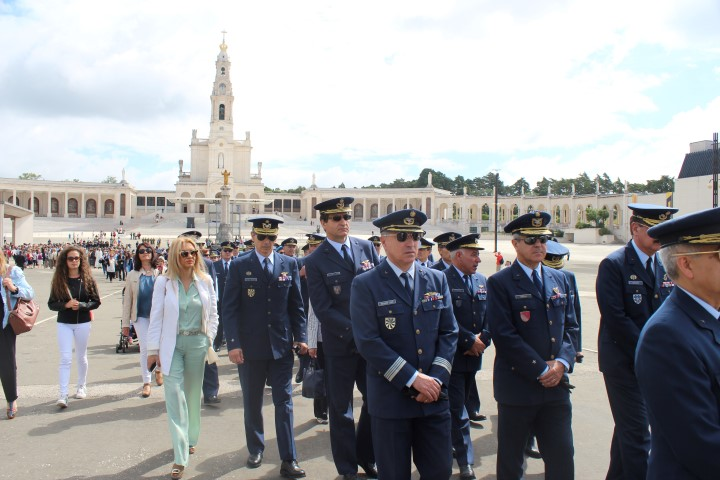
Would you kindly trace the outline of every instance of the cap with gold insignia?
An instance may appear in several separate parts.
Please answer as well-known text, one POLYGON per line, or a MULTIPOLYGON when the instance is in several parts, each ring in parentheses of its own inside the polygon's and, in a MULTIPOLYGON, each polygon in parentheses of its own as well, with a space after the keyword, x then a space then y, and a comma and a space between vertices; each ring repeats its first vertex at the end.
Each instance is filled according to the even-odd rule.
POLYGON ((432 248, 435 244, 435 243, 428 240, 423 237, 420 240, 420 244, 419 249, 432 249, 432 248))
POLYGON ((227 248, 231 250, 232 250, 233 246, 232 246, 231 242, 227 241, 223 241, 220 245, 220 247, 224 249, 227 248))
POLYGON ((676 219, 669 220, 648 229, 648 235, 653 238, 658 240, 663 248, 675 244, 701 244, 720 245, 720 207, 708 209, 682 216, 676 219))
POLYGON ((281 246, 290 245, 292 246, 293 245, 297 246, 297 241, 296 239, 292 237, 289 237, 287 238, 281 242, 281 246))
POLYGON ((541 211, 532 211, 520 216, 506 225, 503 230, 507 233, 519 234, 531 236, 538 235, 550 235, 553 233, 547 227, 551 220, 551 216, 549 213, 541 211))
POLYGON ((278 217, 266 215, 262 216, 254 216, 247 219, 253 224, 252 231, 257 234, 272 235, 277 235, 279 230, 279 224, 284 223, 284 221, 278 217))
POLYGON ((370 237, 367 239, 371 242, 376 246, 381 244, 380 237, 376 235, 370 237))
POLYGON ((243 245, 248 248, 254 248, 254 243, 252 239, 250 239, 243 242, 243 245))
POLYGON ((321 243, 325 240, 326 237, 324 235, 315 233, 310 233, 305 235, 309 238, 307 240, 307 244, 312 245, 317 245, 321 243))
POLYGON ((422 226, 427 220, 427 215, 417 209, 403 209, 391 213, 383 217, 377 219, 371 222, 383 232, 424 232, 422 226))
POLYGON ((446 232, 439 235, 433 238, 433 241, 437 243, 438 248, 444 248, 448 243, 457 239, 463 235, 460 233, 450 231, 452 232, 446 232))
POLYGON ((309 246, 310 246, 307 242, 301 249, 301 251, 306 252, 309 250, 309 246))
POLYGON ((564 257, 570 253, 568 248, 561 244, 553 240, 548 240, 545 247, 547 248, 545 257, 542 261, 543 264, 554 269, 561 269, 564 264, 564 257))
POLYGON ((652 227, 672 218, 672 215, 678 211, 678 209, 659 205, 647 204, 634 203, 628 204, 628 208, 632 210, 632 215, 631 222, 634 221, 641 223, 649 227, 652 227))
POLYGON ((480 246, 479 239, 480 241, 480 234, 476 233, 472 233, 461 237, 446 244, 445 248, 452 252, 464 248, 480 250, 484 250, 484 248, 480 246))
POLYGON ((355 199, 352 197, 340 197, 324 201, 315 205, 313 208, 323 214, 347 213, 351 213, 352 210, 350 206, 355 199))

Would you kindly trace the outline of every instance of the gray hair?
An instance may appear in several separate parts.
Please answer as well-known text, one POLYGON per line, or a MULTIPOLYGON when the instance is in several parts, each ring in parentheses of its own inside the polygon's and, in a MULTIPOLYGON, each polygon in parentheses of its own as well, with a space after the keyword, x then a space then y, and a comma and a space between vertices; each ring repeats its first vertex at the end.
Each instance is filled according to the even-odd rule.
POLYGON ((677 260, 681 254, 699 251, 701 251, 701 245, 683 244, 675 244, 662 248, 658 253, 658 254, 668 276, 675 282, 680 276, 677 260))

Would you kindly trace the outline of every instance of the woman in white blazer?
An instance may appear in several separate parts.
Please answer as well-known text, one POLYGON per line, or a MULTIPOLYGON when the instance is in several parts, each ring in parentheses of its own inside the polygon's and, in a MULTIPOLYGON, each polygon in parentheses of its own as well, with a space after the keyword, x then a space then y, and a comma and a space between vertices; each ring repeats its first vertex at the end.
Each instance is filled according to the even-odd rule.
MULTIPOLYGON (((154 285, 158 273, 155 267, 156 261, 154 247, 144 242, 139 244, 134 254, 133 269, 127 274, 123 300, 122 333, 125 337, 129 337, 131 324, 135 329, 140 349, 140 359, 141 377, 143 382, 142 391, 142 397, 147 398, 151 393, 151 373, 148 369, 147 356, 147 337, 154 285)), ((157 385, 163 385, 163 378, 160 369, 156 369, 155 374, 157 385)))
POLYGON ((171 471, 171 479, 182 478, 190 454, 194 453, 200 430, 201 392, 206 357, 218 327, 217 301, 211 278, 204 271, 204 266, 198 246, 192 238, 182 236, 174 240, 169 249, 167 273, 157 278, 154 287, 147 344, 149 370, 155 362, 164 375, 165 400, 169 426, 174 450, 174 464, 171 471))

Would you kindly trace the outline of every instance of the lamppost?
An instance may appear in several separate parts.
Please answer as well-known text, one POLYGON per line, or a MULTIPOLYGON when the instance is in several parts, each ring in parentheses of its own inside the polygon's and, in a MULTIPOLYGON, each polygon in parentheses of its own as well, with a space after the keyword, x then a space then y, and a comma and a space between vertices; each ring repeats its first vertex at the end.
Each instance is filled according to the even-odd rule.
POLYGON ((718 134, 716 131, 713 135, 713 168, 712 173, 712 204, 713 208, 718 207, 718 141, 718 134))
POLYGON ((493 170, 495 174, 494 197, 494 252, 496 253, 498 250, 497 246, 498 242, 498 194, 499 174, 499 170, 493 170))

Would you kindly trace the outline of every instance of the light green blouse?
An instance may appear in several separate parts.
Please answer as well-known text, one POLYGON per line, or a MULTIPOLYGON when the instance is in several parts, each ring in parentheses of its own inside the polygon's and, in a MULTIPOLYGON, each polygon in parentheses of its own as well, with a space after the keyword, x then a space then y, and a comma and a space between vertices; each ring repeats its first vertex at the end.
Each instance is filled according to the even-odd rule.
POLYGON ((178 279, 179 305, 179 318, 178 323, 180 331, 194 331, 202 329, 202 302, 194 281, 190 285, 188 291, 186 292, 182 282, 178 279))

